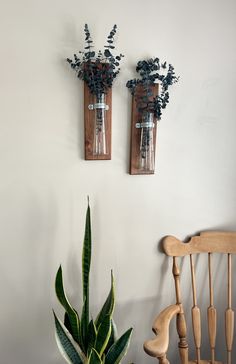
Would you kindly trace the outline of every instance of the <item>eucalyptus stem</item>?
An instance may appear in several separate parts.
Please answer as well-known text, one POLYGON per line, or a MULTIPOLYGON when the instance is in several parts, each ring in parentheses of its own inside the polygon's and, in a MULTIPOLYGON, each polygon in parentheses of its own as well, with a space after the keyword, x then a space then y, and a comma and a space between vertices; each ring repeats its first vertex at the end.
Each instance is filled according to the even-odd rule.
POLYGON ((74 60, 67 58, 67 62, 70 64, 71 68, 75 70, 77 75, 79 79, 83 80, 87 85, 90 91, 93 95, 97 95, 101 93, 106 94, 113 85, 113 83, 120 71, 120 62, 124 55, 122 54, 115 55, 114 52, 115 47, 114 44, 114 37, 116 33, 117 27, 115 24, 107 37, 107 42, 104 47, 104 51, 102 53, 99 49, 98 53, 92 50, 93 46, 93 41, 87 24, 86 23, 84 28, 85 38, 85 45, 84 50, 79 52, 80 56, 74 55, 74 60))
POLYGON ((167 62, 161 63, 158 57, 146 60, 138 61, 136 68, 137 74, 138 72, 141 78, 133 79, 129 80, 126 85, 127 87, 135 98, 137 105, 137 110, 142 111, 146 110, 154 113, 154 117, 158 120, 160 120, 162 115, 162 109, 166 108, 166 107, 169 102, 169 96, 168 87, 179 81, 179 77, 175 76, 174 68, 170 63, 167 68, 167 62), (154 96, 152 92, 152 87, 158 82, 161 88, 161 94, 154 96), (139 85, 143 86, 145 92, 142 94, 138 88, 139 85))

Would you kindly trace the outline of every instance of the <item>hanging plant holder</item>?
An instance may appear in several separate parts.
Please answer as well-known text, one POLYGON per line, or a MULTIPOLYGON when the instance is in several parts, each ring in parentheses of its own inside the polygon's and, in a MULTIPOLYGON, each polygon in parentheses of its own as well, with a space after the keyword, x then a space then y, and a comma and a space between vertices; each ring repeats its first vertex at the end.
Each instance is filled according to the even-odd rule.
POLYGON ((126 85, 130 91, 133 97, 132 104, 131 131, 130 173, 131 175, 146 174, 154 174, 155 170, 155 158, 157 130, 157 123, 161 118, 163 109, 165 108, 169 101, 168 87, 178 81, 178 77, 175 76, 174 68, 170 64, 167 66, 166 62, 160 63, 159 58, 150 59, 137 62, 136 70, 139 74, 140 78, 129 80, 126 85))
POLYGON ((85 136, 85 160, 111 160, 111 127, 112 105, 112 91, 113 90, 109 89, 107 94, 102 93, 98 95, 94 95, 90 93, 88 86, 84 83, 84 114, 85 136))
POLYGON ((80 56, 74 55, 74 60, 68 58, 67 60, 72 68, 76 71, 78 78, 84 81, 84 107, 85 153, 85 160, 111 160, 111 125, 112 121, 111 117, 112 113, 112 89, 113 83, 120 71, 120 62, 124 55, 120 54, 114 55, 114 37, 118 26, 114 25, 107 38, 103 53, 100 49, 97 53, 93 50, 93 41, 87 24, 86 23, 84 28, 85 36, 85 44, 84 51, 80 51, 80 56))
MULTIPOLYGON (((146 111, 140 112, 137 106, 136 98, 133 95, 132 106, 131 135, 130 163, 130 175, 147 174, 154 174, 155 166, 156 137, 157 133, 157 120, 154 116, 154 113, 150 111, 146 111)), ((158 94, 158 84, 152 86, 152 91, 154 95, 158 94)), ((139 86, 140 89, 143 86, 139 86)))

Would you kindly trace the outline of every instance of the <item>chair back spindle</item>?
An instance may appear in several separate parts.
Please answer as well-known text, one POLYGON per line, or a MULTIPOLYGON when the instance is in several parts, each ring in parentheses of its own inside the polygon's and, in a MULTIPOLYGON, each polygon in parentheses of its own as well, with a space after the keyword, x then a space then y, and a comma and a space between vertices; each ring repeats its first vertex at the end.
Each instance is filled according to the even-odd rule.
POLYGON ((210 345, 211 349, 211 364, 215 364, 215 350, 216 336, 217 316, 217 312, 215 307, 214 306, 214 295, 213 291, 212 272, 212 253, 208 253, 208 261, 209 281, 209 292, 210 302, 209 306, 207 310, 208 328, 210 345))
POLYGON ((230 253, 228 253, 228 270, 227 268, 228 274, 228 282, 227 286, 228 290, 228 307, 225 312, 225 326, 226 336, 227 356, 227 364, 231 364, 232 362, 232 358, 231 358, 233 342, 234 330, 234 312, 232 309, 232 257, 230 253))
POLYGON ((193 332, 196 350, 197 360, 197 364, 200 364, 200 360, 201 336, 201 316, 200 309, 197 305, 197 304, 196 283, 195 278, 194 264, 192 254, 190 254, 190 262, 191 272, 192 286, 193 302, 193 306, 191 311, 192 313, 192 318, 193 332))

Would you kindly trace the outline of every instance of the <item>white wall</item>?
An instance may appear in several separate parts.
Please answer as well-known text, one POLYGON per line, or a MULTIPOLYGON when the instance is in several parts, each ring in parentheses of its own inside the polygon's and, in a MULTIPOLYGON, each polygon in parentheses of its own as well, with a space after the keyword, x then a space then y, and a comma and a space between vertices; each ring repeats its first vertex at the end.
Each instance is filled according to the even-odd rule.
MULTIPOLYGON (((115 316, 120 333, 132 325, 134 329, 133 340, 125 363, 155 363, 142 350, 142 342, 151 336, 151 323, 156 313, 166 305, 175 302, 169 277, 171 266, 157 248, 161 238, 169 233, 183 238, 198 231, 208 229, 236 229, 235 211, 236 205, 235 82, 236 42, 236 4, 234 0, 125 1, 37 0, 0 0, 0 21, 1 69, 0 87, 1 114, 0 151, 1 176, 0 181, 1 236, 0 275, 1 298, 0 303, 0 360, 2 364, 64 364, 55 344, 51 307, 55 308, 58 314, 62 312, 56 300, 53 285, 55 274, 59 263, 63 264, 68 294, 76 306, 80 305, 81 253, 86 205, 86 195, 90 196, 92 211, 94 246, 91 289, 94 315, 104 299, 109 288, 110 268, 114 269, 116 281, 117 303, 115 316), (64 60, 83 47, 83 26, 86 21, 89 25, 98 48, 103 46, 105 38, 114 23, 118 24, 117 50, 125 54, 120 76, 113 88, 113 161, 87 162, 83 160, 83 87, 64 60), (135 76, 135 65, 138 60, 156 56, 173 63, 182 80, 171 91, 171 101, 158 128, 156 172, 155 176, 129 176, 128 169, 130 126, 130 96, 125 86, 126 81, 135 76)), ((198 268, 204 280, 206 273, 199 262, 198 268)), ((223 356, 224 341, 219 338, 220 346, 219 351, 223 356)), ((222 286, 221 282, 215 288, 222 298, 222 286)), ((190 291, 184 290, 187 299, 190 291)))

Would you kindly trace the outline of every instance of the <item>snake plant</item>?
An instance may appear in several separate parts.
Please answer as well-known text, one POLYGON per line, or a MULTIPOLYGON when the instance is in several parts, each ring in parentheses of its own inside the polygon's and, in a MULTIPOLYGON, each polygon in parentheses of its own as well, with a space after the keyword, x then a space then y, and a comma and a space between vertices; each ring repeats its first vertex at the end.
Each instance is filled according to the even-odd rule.
POLYGON ((53 311, 55 323, 55 331, 57 344, 62 355, 69 364, 118 364, 126 353, 129 345, 132 332, 132 327, 128 330, 119 338, 117 338, 116 327, 112 317, 115 303, 114 281, 112 271, 111 274, 111 285, 109 293, 102 307, 95 320, 90 318, 89 289, 89 280, 92 248, 91 229, 90 208, 88 203, 86 216, 85 229, 82 257, 82 278, 83 302, 81 315, 79 315, 75 308, 72 306, 67 297, 64 288, 62 267, 60 266, 57 272, 55 282, 55 289, 58 300, 65 310, 64 319, 63 323, 53 311))

